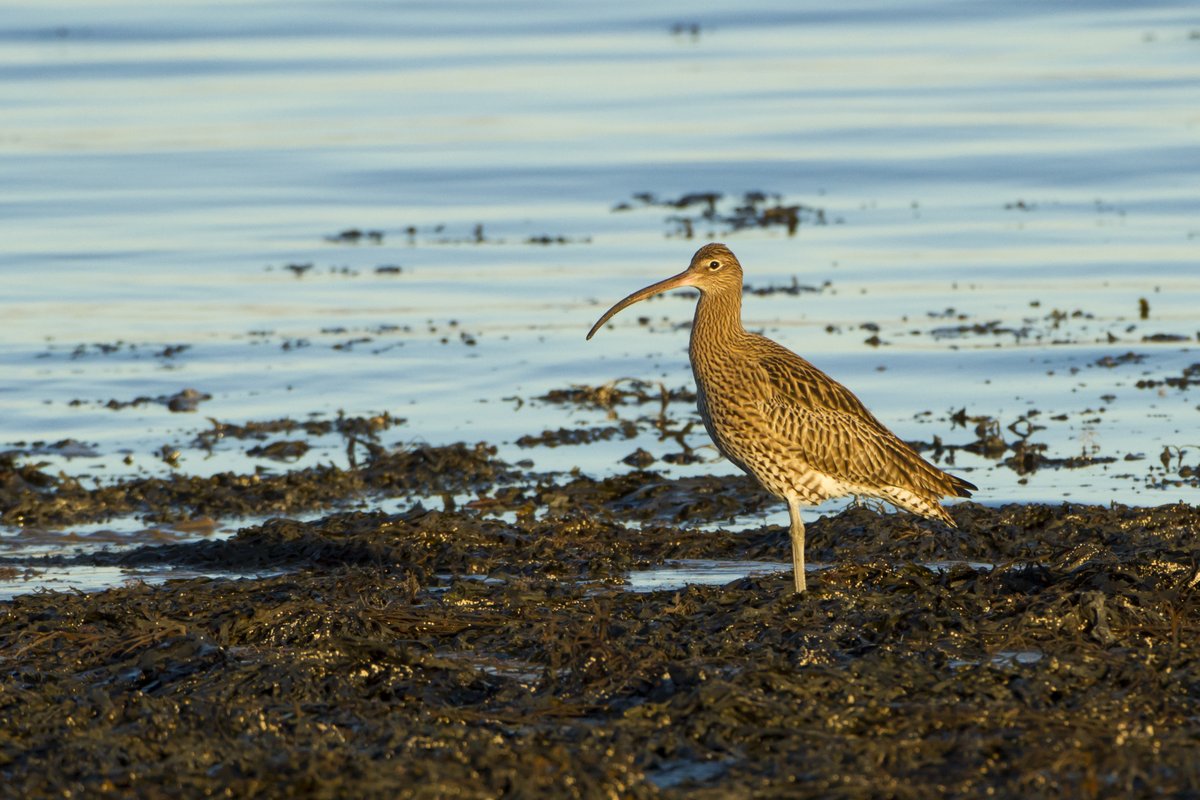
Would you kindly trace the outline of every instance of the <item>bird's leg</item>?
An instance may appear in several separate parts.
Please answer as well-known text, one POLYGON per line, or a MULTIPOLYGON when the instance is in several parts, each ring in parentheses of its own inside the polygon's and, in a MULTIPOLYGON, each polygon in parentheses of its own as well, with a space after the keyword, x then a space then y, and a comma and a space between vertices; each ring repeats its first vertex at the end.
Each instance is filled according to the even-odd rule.
POLYGON ((791 522, 790 531, 795 588, 797 594, 806 591, 805 559, 804 555, 805 547, 805 531, 803 522, 800 515, 799 504, 795 499, 788 499, 788 508, 791 522))

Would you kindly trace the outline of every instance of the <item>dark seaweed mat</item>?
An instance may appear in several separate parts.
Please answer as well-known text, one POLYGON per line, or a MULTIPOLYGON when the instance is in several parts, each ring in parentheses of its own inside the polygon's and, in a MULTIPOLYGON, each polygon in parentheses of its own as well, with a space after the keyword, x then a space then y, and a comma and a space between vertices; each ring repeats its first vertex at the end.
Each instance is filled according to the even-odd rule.
POLYGON ((330 464, 278 473, 219 473, 208 477, 173 474, 168 477, 136 478, 88 486, 75 477, 45 473, 38 464, 20 463, 14 455, 0 453, 0 524, 27 527, 58 526, 109 519, 118 515, 137 514, 149 522, 178 522, 201 516, 246 517, 362 505, 386 497, 440 497, 452 504, 454 494, 474 494, 473 507, 496 512, 511 511, 527 517, 547 508, 555 512, 564 508, 626 520, 728 519, 778 503, 747 477, 702 477, 672 480, 652 471, 639 470, 599 480, 580 475, 539 474, 523 471, 495 457, 495 448, 482 443, 471 446, 459 443, 445 446, 426 446, 393 452, 378 448, 364 465, 344 468, 330 464))
POLYGON ((507 464, 494 458, 496 449, 488 445, 458 443, 445 446, 423 446, 394 451, 377 448, 365 465, 345 470, 331 464, 273 474, 261 471, 250 474, 220 473, 210 476, 172 475, 168 477, 137 478, 88 487, 81 480, 64 474, 50 475, 34 464, 21 463, 13 453, 0 453, 0 524, 15 526, 56 526, 108 519, 123 514, 139 514, 149 521, 177 521, 200 515, 239 517, 322 509, 369 497, 418 494, 423 496, 493 487, 513 479, 516 474, 507 464))
POLYGON ((813 558, 835 564, 812 577, 810 593, 796 597, 785 574, 709 587, 633 595, 608 584, 632 566, 670 557, 786 557, 786 532, 778 526, 747 535, 697 533, 657 524, 639 532, 574 512, 510 524, 470 512, 346 513, 308 524, 277 519, 224 541, 140 549, 109 560, 223 566, 287 563, 295 572, 264 580, 190 580, 82 594, 38 593, 0 604, 0 792, 9 796, 86 796, 643 797, 1197 796, 1200 791, 1200 662, 1197 658, 1200 512, 1191 507, 983 506, 957 506, 958 531, 856 509, 809 526, 813 558), (923 568, 920 561, 964 558, 995 562, 993 570, 923 568), (1004 655, 1021 650, 1043 654, 1030 665, 1004 655))

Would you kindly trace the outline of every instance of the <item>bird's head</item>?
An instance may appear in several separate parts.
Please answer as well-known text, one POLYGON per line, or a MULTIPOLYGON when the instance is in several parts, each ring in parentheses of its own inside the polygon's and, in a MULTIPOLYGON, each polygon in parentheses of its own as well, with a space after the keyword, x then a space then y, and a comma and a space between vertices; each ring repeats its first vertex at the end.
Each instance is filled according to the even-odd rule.
POLYGON ((706 294, 736 293, 740 298, 743 277, 742 268, 736 257, 728 247, 720 243, 709 243, 700 248, 693 256, 687 269, 676 275, 637 291, 618 302, 602 315, 587 335, 588 340, 611 318, 628 306, 653 296, 673 289, 690 287, 695 288, 706 294))

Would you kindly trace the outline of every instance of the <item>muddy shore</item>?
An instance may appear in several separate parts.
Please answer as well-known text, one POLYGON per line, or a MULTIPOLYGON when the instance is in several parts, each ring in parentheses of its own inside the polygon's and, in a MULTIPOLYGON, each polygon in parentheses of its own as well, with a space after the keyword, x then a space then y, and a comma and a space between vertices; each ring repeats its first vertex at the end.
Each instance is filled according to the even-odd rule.
POLYGON ((65 563, 273 573, 256 579, 196 578, 82 593, 36 592, 0 604, 0 793, 9 796, 257 796, 480 797, 978 796, 1021 797, 1194 796, 1200 791, 1200 658, 1200 511, 1190 506, 956 505, 956 531, 901 515, 854 507, 809 525, 810 593, 796 597, 786 571, 721 584, 630 592, 628 575, 689 560, 785 560, 788 534, 780 523, 735 534, 693 526, 773 505, 747 482, 722 478, 671 479, 637 468, 605 479, 531 474, 497 459, 489 446, 461 444, 396 452, 376 447, 351 469, 298 470, 269 478, 164 478, 89 489, 10 456, 0 470, 5 521, 67 522, 133 508, 149 515, 280 514, 229 537, 47 559, 7 559, 0 569, 18 571, 65 563), (401 514, 369 510, 378 497, 412 497, 401 514), (326 517, 305 522, 287 518, 290 511, 329 507, 326 517))

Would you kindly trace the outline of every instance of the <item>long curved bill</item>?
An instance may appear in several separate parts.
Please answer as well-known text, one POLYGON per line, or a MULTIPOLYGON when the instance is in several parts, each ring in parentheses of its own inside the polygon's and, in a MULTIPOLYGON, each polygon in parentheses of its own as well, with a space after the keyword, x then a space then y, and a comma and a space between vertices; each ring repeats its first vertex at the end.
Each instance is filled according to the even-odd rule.
POLYGON ((588 333, 586 339, 590 340, 593 336, 608 320, 627 307, 655 295, 674 289, 692 285, 690 271, 685 271, 679 274, 644 288, 633 293, 618 302, 602 315, 588 333))

